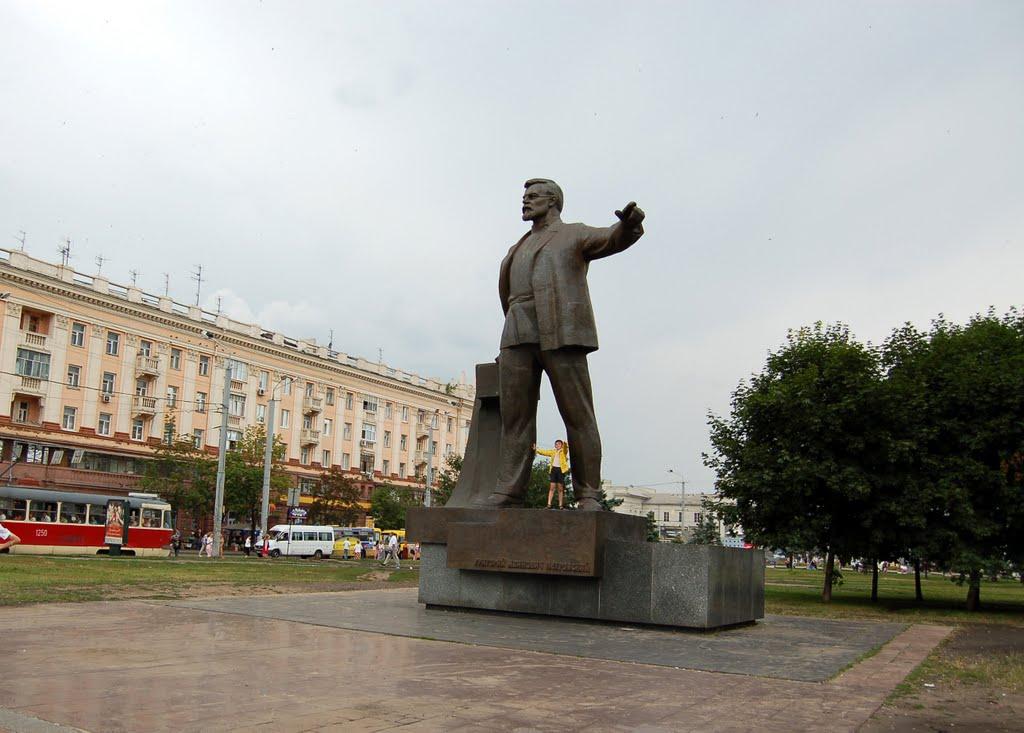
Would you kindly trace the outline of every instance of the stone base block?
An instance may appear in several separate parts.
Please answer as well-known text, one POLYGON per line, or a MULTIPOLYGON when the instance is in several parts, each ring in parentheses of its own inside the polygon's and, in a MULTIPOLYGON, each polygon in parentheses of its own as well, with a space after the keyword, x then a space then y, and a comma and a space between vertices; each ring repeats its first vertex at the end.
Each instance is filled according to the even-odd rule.
POLYGON ((471 570, 450 567, 445 544, 423 543, 418 600, 428 605, 537 614, 700 629, 709 629, 752 622, 764 617, 764 564, 762 552, 724 547, 608 540, 604 544, 602 577, 572 577, 471 570))

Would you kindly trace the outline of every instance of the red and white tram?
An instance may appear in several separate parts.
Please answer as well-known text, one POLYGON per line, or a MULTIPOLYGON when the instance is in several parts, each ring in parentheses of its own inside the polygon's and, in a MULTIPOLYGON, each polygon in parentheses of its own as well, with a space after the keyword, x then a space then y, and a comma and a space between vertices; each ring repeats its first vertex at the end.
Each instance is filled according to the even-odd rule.
POLYGON ((0 522, 21 539, 21 543, 10 548, 10 552, 18 554, 73 555, 107 554, 108 548, 105 539, 107 504, 112 498, 127 502, 128 516, 126 539, 120 551, 124 555, 167 557, 173 531, 170 505, 155 494, 130 493, 127 497, 7 486, 0 486, 0 522))

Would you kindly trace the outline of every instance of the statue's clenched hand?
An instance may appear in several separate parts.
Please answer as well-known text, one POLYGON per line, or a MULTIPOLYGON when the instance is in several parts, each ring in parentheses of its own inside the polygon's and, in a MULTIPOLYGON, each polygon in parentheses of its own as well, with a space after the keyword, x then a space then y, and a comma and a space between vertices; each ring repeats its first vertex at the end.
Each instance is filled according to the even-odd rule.
POLYGON ((630 202, 621 210, 616 210, 615 214, 620 220, 623 226, 629 228, 633 228, 640 225, 645 217, 645 213, 637 206, 635 202, 630 202))

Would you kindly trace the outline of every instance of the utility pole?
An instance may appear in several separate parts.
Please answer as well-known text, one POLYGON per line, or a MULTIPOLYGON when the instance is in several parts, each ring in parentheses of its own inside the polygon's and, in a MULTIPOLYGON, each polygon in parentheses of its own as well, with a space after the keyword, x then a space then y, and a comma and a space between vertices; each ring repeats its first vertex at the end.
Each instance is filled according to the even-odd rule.
POLYGON ((424 506, 429 508, 432 504, 432 500, 433 468, 434 452, 433 448, 434 442, 434 421, 437 417, 437 411, 435 411, 429 422, 428 437, 428 461, 426 475, 426 486, 424 498, 424 506))
POLYGON ((678 472, 670 468, 667 472, 680 476, 680 480, 679 481, 681 489, 680 502, 680 539, 682 539, 685 521, 685 487, 686 481, 678 472))
POLYGON ((274 433, 274 425, 276 401, 272 395, 268 403, 266 426, 266 442, 264 458, 264 469, 261 502, 261 538, 265 536, 268 529, 269 501, 274 433))
POLYGON ((214 523, 214 533, 213 537, 215 556, 219 558, 222 557, 221 536, 223 517, 223 511, 228 422, 230 402, 230 392, 232 371, 229 362, 225 359, 225 367, 222 402, 221 407, 221 428, 219 438, 219 448, 215 492, 214 523))

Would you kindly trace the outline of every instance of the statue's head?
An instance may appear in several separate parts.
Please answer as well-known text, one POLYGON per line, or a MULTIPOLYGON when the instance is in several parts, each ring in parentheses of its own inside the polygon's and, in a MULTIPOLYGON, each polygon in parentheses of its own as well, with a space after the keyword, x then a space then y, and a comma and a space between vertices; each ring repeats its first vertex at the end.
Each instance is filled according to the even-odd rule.
POLYGON ((523 196, 522 217, 523 221, 532 221, 546 218, 553 208, 559 215, 562 210, 564 198, 562 190, 553 180, 536 178, 525 181, 525 191, 523 196))

